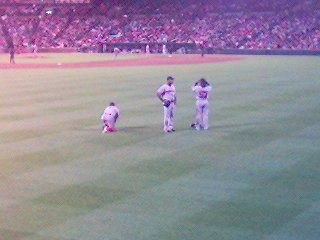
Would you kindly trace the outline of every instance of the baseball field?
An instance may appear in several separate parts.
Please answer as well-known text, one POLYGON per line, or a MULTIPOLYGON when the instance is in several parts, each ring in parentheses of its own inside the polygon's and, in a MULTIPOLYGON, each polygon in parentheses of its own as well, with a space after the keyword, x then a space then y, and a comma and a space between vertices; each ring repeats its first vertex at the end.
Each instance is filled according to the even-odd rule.
POLYGON ((36 56, 26 54, 16 55, 16 65, 8 64, 9 56, 3 53, 0 57, 0 240, 261 240, 319 240, 320 235, 320 56, 233 56, 213 55, 202 58, 197 55, 169 56, 120 55, 115 61, 109 54, 40 54, 36 56), (203 76, 213 85, 213 92, 210 97, 210 128, 206 131, 195 131, 189 127, 194 118, 194 98, 190 85, 203 76), (163 109, 156 95, 156 89, 165 82, 168 75, 174 75, 177 92, 176 133, 162 133, 163 109), (117 124, 118 132, 109 134, 101 134, 100 115, 109 101, 114 101, 120 109, 121 115, 117 124))

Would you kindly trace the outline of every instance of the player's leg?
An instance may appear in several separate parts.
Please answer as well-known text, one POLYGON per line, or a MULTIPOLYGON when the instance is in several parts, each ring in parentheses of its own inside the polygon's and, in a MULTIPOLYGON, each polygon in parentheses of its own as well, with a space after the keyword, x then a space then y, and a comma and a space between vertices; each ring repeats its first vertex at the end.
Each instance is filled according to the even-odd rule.
POLYGON ((173 124, 174 124, 173 120, 174 116, 174 105, 172 102, 168 107, 164 107, 164 129, 162 129, 166 132, 170 132, 174 131, 173 124))
POLYGON ((104 132, 112 132, 116 131, 114 117, 110 115, 107 115, 104 119, 104 126, 105 124, 103 131, 104 132))
POLYGON ((209 126, 209 122, 208 117, 209 119, 209 105, 207 102, 203 107, 203 129, 207 130, 209 126))
POLYGON ((191 124, 191 128, 196 129, 197 123, 197 104, 195 104, 195 114, 194 118, 195 118, 193 122, 191 124))
POLYGON ((173 103, 171 103, 169 107, 169 111, 170 111, 169 115, 170 119, 169 117, 170 121, 169 122, 169 127, 171 131, 175 131, 174 126, 174 118, 176 109, 176 105, 173 103))
POLYGON ((103 123, 102 130, 103 133, 107 132, 109 127, 108 124, 107 120, 104 118, 102 120, 103 123))
POLYGON ((196 118, 195 129, 200 130, 202 123, 202 103, 199 101, 197 101, 196 104, 196 118))
POLYGON ((115 132, 116 130, 115 123, 116 125, 115 117, 111 115, 110 116, 108 120, 108 124, 109 128, 108 131, 111 132, 115 132))
POLYGON ((108 124, 108 129, 107 127, 108 132, 114 132, 115 130, 115 126, 113 122, 114 121, 109 121, 108 124))
POLYGON ((164 110, 163 129, 164 132, 168 132, 169 128, 169 120, 170 122, 169 116, 169 112, 168 107, 165 107, 164 105, 163 110, 164 110))

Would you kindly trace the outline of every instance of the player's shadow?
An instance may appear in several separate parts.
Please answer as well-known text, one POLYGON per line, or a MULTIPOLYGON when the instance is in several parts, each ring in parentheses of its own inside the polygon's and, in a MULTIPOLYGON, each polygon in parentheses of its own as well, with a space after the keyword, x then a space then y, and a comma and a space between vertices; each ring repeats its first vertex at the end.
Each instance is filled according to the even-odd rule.
MULTIPOLYGON (((247 127, 251 127, 257 125, 261 125, 261 123, 253 122, 245 123, 225 124, 211 124, 209 127, 209 131, 212 130, 220 130, 231 131, 236 128, 247 127)), ((133 133, 145 131, 152 131, 157 127, 153 126, 147 126, 142 125, 138 126, 124 126, 117 128, 117 131, 122 132, 129 133, 133 133)), ((95 132, 100 131, 100 132, 104 129, 101 127, 96 126, 93 126, 85 128, 78 127, 74 127, 71 129, 76 130, 77 130, 89 132, 95 132)), ((176 128, 177 132, 181 131, 196 130, 190 126, 185 126, 177 129, 176 128)))
MULTIPOLYGON (((261 123, 253 122, 247 122, 249 123, 227 124, 210 124, 209 126, 208 132, 216 130, 222 130, 231 131, 236 128, 247 127, 251 127, 257 125, 261 125, 261 123)), ((177 130, 177 132, 182 131, 195 131, 197 130, 190 125, 188 126, 179 127, 177 130)))
POLYGON ((249 123, 241 123, 233 124, 229 124, 213 125, 209 127, 212 129, 220 129, 224 130, 225 128, 225 130, 237 128, 242 127, 248 127, 257 125, 261 125, 261 123, 253 122, 249 123))
MULTIPOLYGON (((126 127, 121 127, 117 128, 117 131, 126 132, 132 132, 144 130, 149 128, 145 126, 124 126, 126 127)), ((85 131, 90 131, 88 132, 95 131, 101 131, 104 129, 101 127, 90 127, 86 128, 73 128, 75 129, 85 131)))
POLYGON ((118 128, 118 131, 129 132, 141 131, 142 130, 148 129, 148 127, 146 126, 125 126, 127 127, 122 127, 118 128))

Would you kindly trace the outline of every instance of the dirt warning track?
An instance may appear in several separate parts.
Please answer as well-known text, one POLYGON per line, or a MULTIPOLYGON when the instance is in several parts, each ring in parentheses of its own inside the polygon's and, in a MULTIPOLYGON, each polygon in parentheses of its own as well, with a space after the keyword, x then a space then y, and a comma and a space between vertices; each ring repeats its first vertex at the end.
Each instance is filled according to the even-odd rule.
POLYGON ((197 64, 209 63, 220 62, 235 61, 242 60, 244 57, 234 56, 207 56, 203 57, 199 56, 173 56, 172 57, 166 56, 144 56, 140 58, 130 59, 121 59, 121 57, 115 60, 99 61, 95 61, 66 63, 62 62, 56 63, 18 63, 14 64, 4 63, 0 64, 0 69, 28 69, 51 68, 85 68, 108 67, 116 67, 139 66, 144 66, 167 65, 197 64))

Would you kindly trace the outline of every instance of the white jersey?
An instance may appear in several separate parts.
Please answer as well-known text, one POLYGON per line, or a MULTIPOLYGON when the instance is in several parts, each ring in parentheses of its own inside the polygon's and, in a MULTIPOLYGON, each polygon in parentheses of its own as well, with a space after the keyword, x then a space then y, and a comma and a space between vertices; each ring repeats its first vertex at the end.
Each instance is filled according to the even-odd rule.
POLYGON ((196 95, 196 99, 199 100, 207 100, 209 96, 209 93, 212 89, 213 88, 209 85, 205 87, 204 88, 199 85, 195 85, 197 86, 192 86, 192 91, 195 92, 196 95))
POLYGON ((107 107, 106 107, 102 115, 101 114, 101 118, 102 120, 112 117, 114 118, 115 116, 119 116, 120 112, 118 108, 115 106, 109 106, 107 107))
POLYGON ((161 95, 162 97, 162 99, 171 101, 175 101, 176 97, 176 90, 174 84, 170 84, 172 85, 170 86, 166 83, 162 85, 157 91, 157 93, 161 95))
POLYGON ((162 47, 162 52, 163 54, 167 54, 167 49, 165 43, 162 47))

